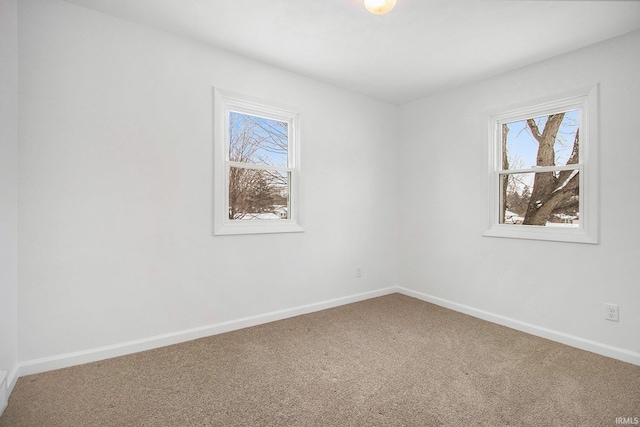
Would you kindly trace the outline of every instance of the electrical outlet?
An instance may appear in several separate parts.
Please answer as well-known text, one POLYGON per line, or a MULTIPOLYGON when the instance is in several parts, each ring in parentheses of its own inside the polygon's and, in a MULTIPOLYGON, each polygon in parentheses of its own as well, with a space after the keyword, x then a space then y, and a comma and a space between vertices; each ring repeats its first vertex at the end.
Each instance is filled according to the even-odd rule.
POLYGON ((605 305, 605 319, 607 320, 619 322, 619 306, 615 304, 611 304, 607 303, 605 305))
POLYGON ((356 266, 356 269, 355 274, 356 278, 361 278, 362 276, 362 267, 360 266, 356 266))

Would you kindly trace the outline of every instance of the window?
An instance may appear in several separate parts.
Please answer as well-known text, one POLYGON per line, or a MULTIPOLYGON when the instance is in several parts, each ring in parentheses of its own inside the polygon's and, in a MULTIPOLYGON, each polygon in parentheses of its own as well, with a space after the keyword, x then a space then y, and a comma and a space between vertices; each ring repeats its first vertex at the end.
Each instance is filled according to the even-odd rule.
POLYGON ((215 89, 214 97, 214 235, 292 232, 303 231, 298 221, 298 114, 288 108, 278 107, 215 89))
POLYGON ((554 100, 494 115, 490 121, 490 228, 484 235, 491 236, 587 243, 598 243, 597 145, 597 87, 554 100))

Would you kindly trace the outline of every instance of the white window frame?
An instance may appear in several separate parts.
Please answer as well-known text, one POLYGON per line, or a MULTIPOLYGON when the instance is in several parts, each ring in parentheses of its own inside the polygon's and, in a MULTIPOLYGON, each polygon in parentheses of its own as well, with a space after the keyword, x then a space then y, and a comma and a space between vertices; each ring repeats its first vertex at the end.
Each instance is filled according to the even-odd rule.
POLYGON ((278 233, 301 232, 305 230, 300 226, 299 195, 299 114, 295 109, 266 102, 224 90, 214 88, 214 162, 213 197, 213 235, 224 235, 278 233), (230 112, 252 115, 288 123, 288 163, 287 167, 242 164, 242 167, 283 171, 290 173, 288 219, 253 219, 229 220, 229 172, 234 163, 229 160, 229 116, 230 112))
MULTIPOLYGON (((517 107, 492 115, 489 122, 489 225, 483 236, 581 243, 597 244, 599 239, 598 137, 598 85, 580 89, 517 107), (580 178, 579 187, 580 219, 578 228, 568 228, 527 225, 500 224, 500 172, 502 168, 502 124, 538 117, 580 108, 580 140, 579 161, 577 165, 571 165, 570 169, 578 169, 580 178)), ((552 170, 562 170, 562 166, 555 167, 535 167, 533 172, 544 172, 552 170)), ((532 172, 530 168, 520 172, 532 172)), ((509 173, 519 172, 511 169, 509 173)))

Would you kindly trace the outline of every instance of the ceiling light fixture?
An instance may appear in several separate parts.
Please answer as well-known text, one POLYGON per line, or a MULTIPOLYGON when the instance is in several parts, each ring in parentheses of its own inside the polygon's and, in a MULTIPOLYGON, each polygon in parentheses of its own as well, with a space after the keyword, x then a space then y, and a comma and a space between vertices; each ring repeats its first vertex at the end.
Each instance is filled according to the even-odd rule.
POLYGON ((385 14, 392 10, 395 6, 397 0, 364 0, 364 4, 366 9, 370 12, 374 14, 379 15, 385 14))

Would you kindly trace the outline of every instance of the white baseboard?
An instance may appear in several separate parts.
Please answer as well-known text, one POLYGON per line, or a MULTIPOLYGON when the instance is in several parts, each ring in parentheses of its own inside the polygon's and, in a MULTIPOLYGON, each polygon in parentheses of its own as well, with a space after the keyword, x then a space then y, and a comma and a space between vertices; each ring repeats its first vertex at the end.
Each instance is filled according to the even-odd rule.
POLYGON ((399 293, 478 318, 494 323, 537 336, 584 350, 640 366, 640 353, 635 352, 575 336, 524 322, 478 309, 451 301, 398 286, 395 290, 399 293))
POLYGON ((280 320, 395 293, 399 293, 514 329, 598 354, 640 366, 640 353, 638 353, 556 331, 485 311, 402 287, 389 287, 378 290, 272 312, 166 334, 97 348, 20 362, 10 372, 7 379, 8 395, 10 395, 18 379, 23 376, 102 360, 166 346, 280 320))
POLYGON ((8 373, 7 382, 7 397, 9 397, 10 396, 17 381, 18 377, 19 366, 18 364, 13 367, 13 369, 8 373))
POLYGON ((175 332, 147 338, 91 349, 21 362, 13 369, 9 376, 9 393, 11 392, 19 377, 92 362, 148 350, 241 329, 314 312, 390 294, 398 292, 396 287, 390 287, 378 290, 296 307, 263 314, 175 332))

